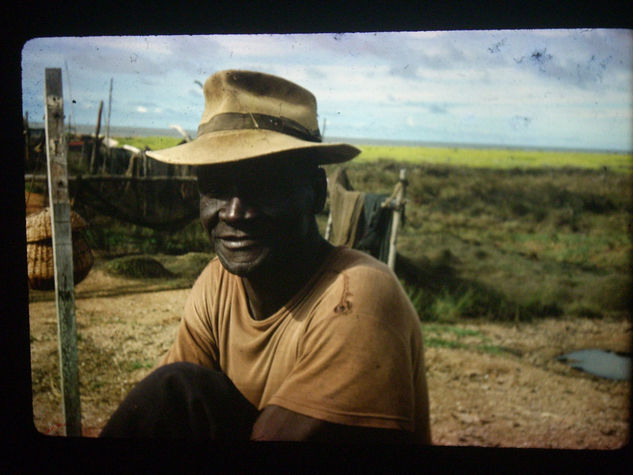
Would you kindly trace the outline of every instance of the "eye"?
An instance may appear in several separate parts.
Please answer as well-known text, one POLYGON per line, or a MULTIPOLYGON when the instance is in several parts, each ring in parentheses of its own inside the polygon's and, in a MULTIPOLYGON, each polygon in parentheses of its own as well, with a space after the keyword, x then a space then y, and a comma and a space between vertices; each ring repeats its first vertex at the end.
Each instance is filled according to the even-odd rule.
POLYGON ((199 188, 200 194, 212 198, 222 198, 227 196, 230 188, 227 184, 218 182, 209 182, 202 184, 200 184, 199 188))
POLYGON ((275 182, 268 180, 259 183, 252 188, 253 194, 259 200, 265 203, 273 202, 284 201, 290 198, 293 192, 293 188, 289 182, 275 182))

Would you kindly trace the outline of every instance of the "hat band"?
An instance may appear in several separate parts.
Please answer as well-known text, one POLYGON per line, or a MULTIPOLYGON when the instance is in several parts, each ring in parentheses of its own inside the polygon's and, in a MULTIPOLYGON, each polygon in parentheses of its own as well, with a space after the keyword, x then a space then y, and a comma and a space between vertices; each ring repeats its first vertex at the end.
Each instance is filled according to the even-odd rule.
POLYGON ((199 126, 197 132, 198 137, 204 134, 217 131, 227 130, 250 129, 263 129, 276 131, 305 140, 315 142, 321 142, 322 138, 318 129, 311 131, 294 120, 284 117, 276 117, 264 114, 256 113, 236 113, 231 112, 218 114, 212 117, 211 120, 199 126))

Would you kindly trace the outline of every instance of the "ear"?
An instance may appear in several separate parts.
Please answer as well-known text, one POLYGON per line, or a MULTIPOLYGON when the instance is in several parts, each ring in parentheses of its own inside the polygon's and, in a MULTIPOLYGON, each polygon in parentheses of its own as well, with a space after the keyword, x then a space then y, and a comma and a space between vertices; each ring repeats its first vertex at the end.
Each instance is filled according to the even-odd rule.
POLYGON ((313 210, 314 214, 318 214, 323 210, 327 197, 327 178, 324 169, 319 167, 315 170, 313 179, 314 201, 314 206, 313 210))

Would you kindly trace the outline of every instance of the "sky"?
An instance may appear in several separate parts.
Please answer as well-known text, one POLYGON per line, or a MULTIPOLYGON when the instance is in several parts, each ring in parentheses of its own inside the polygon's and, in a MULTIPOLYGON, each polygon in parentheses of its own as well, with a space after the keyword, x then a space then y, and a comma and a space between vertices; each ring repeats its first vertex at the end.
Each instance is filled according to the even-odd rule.
POLYGON ((102 124, 106 122, 111 78, 113 86, 109 125, 168 129, 173 123, 195 132, 205 106, 201 85, 210 74, 223 69, 247 69, 279 75, 308 88, 317 98, 320 125, 325 124, 325 138, 372 139, 456 144, 633 151, 633 30, 520 30, 419 32, 169 36, 123 36, 34 38, 25 43, 22 52, 22 86, 23 108, 32 123, 44 120, 44 68, 62 68, 65 114, 72 124, 96 124, 99 102, 104 101, 102 124))

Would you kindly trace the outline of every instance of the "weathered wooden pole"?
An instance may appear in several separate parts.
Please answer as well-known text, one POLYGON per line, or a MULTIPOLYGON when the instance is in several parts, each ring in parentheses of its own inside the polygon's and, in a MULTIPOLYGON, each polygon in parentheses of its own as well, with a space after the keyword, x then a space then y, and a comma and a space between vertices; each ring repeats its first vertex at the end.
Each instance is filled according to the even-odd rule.
POLYGON ((331 234, 333 225, 332 210, 332 201, 330 193, 331 186, 330 185, 330 179, 326 177, 327 183, 328 198, 329 204, 329 209, 328 216, 324 233, 324 239, 329 241, 331 234))
POLYGON ((406 169, 401 169, 399 177, 399 185, 396 193, 393 214, 391 234, 389 244, 388 265, 393 271, 395 268, 395 264, 397 249, 396 251, 397 234, 403 207, 406 188, 406 169))
POLYGON ((29 148, 30 142, 30 133, 28 115, 28 111, 26 111, 24 119, 24 125, 25 147, 25 166, 30 166, 29 148))
POLYGON ((106 174, 106 168, 107 162, 111 159, 110 138, 110 125, 111 105, 112 99, 113 77, 110 81, 109 98, 108 109, 106 123, 106 140, 105 140, 107 151, 106 155, 103 162, 102 173, 106 174))
POLYGON ((95 135, 94 144, 91 157, 90 166, 90 173, 95 173, 96 169, 95 168, 95 161, 98 154, 99 144, 99 135, 101 122, 101 118, 103 106, 103 101, 100 101, 96 128, 95 135))
POLYGON ((328 218, 326 224, 324 235, 325 240, 329 240, 331 234, 333 223, 331 210, 328 214, 328 218))
POLYGON ((77 342, 76 331, 71 229, 67 166, 67 150, 63 132, 63 102, 61 68, 45 68, 45 126, 49 197, 51 217, 56 307, 57 312, 62 404, 67 436, 81 436, 81 417, 79 389, 77 342))
POLYGON ((74 112, 73 101, 74 103, 73 98, 71 84, 70 75, 68 65, 66 60, 65 59, 64 64, 66 72, 66 76, 68 84, 68 91, 70 99, 70 104, 71 112, 69 113, 68 124, 68 132, 72 134, 72 112, 74 112))

